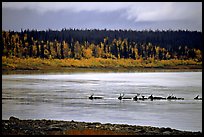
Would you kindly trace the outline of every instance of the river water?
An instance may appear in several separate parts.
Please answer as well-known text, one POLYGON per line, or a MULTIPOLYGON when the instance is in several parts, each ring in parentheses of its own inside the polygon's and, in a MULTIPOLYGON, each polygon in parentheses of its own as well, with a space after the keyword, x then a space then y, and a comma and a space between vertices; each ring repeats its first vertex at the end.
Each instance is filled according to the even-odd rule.
POLYGON ((32 74, 20 74, 2 75, 2 119, 9 119, 10 116, 15 116, 21 119, 41 119, 64 120, 70 120, 90 122, 113 123, 161 127, 168 127, 180 130, 193 131, 202 131, 202 100, 196 100, 192 99, 198 94, 202 98, 202 72, 151 72, 117 73, 102 73, 94 72, 78 73, 54 73, 32 74), (150 95, 166 97, 172 94, 178 97, 183 97, 185 100, 143 100, 133 101, 132 99, 126 100, 118 100, 120 93, 124 93, 126 97, 133 97, 138 93, 147 97, 150 95), (102 96, 104 99, 91 100, 87 98, 92 94, 95 96, 102 96))

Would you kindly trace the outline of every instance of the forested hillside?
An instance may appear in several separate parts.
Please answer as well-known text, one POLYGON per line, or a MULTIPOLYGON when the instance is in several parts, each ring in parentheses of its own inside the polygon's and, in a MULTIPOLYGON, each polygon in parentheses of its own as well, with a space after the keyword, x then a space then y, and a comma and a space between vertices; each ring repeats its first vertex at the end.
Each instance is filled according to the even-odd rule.
POLYGON ((27 57, 38 58, 60 59, 69 58, 80 59, 84 58, 86 59, 94 57, 95 58, 107 58, 118 59, 122 58, 126 59, 130 58, 131 59, 138 60, 140 59, 145 60, 149 59, 154 60, 164 60, 177 59, 181 60, 192 59, 196 61, 202 61, 202 32, 182 31, 181 30, 175 31, 168 30, 166 31, 151 31, 153 30, 145 31, 121 30, 89 30, 67 29, 62 29, 61 31, 49 30, 44 31, 30 30, 22 30, 21 32, 7 31, 2 31, 2 46, 3 56, 11 57, 13 56, 21 58, 29 58, 27 57))

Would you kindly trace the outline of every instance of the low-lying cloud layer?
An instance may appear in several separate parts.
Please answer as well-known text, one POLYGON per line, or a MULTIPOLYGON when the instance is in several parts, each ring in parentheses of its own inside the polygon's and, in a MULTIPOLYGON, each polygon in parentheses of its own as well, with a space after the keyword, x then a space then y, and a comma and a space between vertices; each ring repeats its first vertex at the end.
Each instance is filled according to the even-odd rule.
MULTIPOLYGON (((197 30, 202 31, 202 2, 94 2, 48 2, 2 2, 3 11, 2 9, 3 21, 3 27, 9 26, 5 24, 8 19, 12 20, 12 12, 21 12, 21 17, 19 14, 19 19, 26 20, 24 13, 21 11, 27 11, 28 15, 34 18, 37 16, 42 17, 46 17, 51 16, 50 14, 56 15, 59 14, 59 16, 64 15, 63 17, 66 17, 66 13, 70 19, 78 17, 79 19, 76 19, 80 22, 76 22, 75 21, 76 27, 81 28, 81 26, 87 27, 81 23, 81 21, 90 22, 90 24, 98 23, 97 27, 100 29, 104 28, 108 28, 108 24, 112 24, 117 23, 114 25, 119 26, 120 22, 116 22, 113 20, 121 20, 124 28, 126 23, 127 29, 134 26, 136 27, 131 29, 137 29, 138 25, 142 27, 142 24, 153 24, 147 27, 147 29, 167 29, 159 27, 164 23, 171 28, 168 29, 182 29, 197 30), (101 23, 92 17, 97 17, 98 14, 103 22, 101 23), (109 18, 110 15, 107 17, 108 14, 114 14, 111 16, 116 18, 109 18), (155 24, 160 24, 160 26, 156 27, 155 24), (80 21, 80 17, 82 20, 80 21), (106 24, 106 26, 103 25, 106 24)), ((68 27, 72 25, 67 22, 64 26, 59 26, 62 27, 68 27)), ((49 29, 50 24, 47 24, 49 29)), ((44 19, 42 18, 42 24, 44 19)), ((56 19, 57 17, 52 16, 56 19)), ((65 19, 60 19, 63 21, 65 19)))

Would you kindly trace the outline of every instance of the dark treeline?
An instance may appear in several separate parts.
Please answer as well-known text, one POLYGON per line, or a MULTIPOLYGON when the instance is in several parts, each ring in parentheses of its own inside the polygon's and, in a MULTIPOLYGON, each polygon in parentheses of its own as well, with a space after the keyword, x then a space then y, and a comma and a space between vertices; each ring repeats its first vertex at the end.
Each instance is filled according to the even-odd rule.
POLYGON ((120 58, 145 59, 152 58, 161 60, 172 59, 196 59, 201 62, 202 58, 202 32, 192 31, 185 31, 181 30, 175 31, 170 30, 164 31, 154 31, 150 30, 146 31, 120 30, 99 30, 95 29, 93 30, 65 29, 60 30, 62 31, 49 30, 44 31, 30 30, 21 30, 21 32, 7 31, 2 31, 2 39, 3 47, 2 45, 3 56, 29 57, 52 58, 57 58, 61 59, 66 58, 75 58, 75 59, 96 57, 107 58, 113 58, 115 59, 120 58))

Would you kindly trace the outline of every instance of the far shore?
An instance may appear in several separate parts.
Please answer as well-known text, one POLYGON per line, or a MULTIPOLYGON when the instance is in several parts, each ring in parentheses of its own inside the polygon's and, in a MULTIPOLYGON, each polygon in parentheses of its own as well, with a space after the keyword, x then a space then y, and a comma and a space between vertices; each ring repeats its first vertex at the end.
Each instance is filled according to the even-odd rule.
POLYGON ((51 59, 29 58, 21 58, 11 57, 13 58, 2 57, 2 70, 3 74, 14 73, 33 73, 64 72, 71 72, 69 73, 76 72, 202 72, 202 62, 197 62, 194 60, 156 60, 152 62, 147 60, 142 60, 144 61, 139 60, 127 59, 116 59, 118 60, 110 59, 95 58, 87 59, 83 59, 79 60, 73 59, 51 59))

